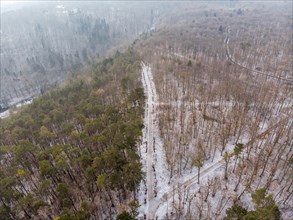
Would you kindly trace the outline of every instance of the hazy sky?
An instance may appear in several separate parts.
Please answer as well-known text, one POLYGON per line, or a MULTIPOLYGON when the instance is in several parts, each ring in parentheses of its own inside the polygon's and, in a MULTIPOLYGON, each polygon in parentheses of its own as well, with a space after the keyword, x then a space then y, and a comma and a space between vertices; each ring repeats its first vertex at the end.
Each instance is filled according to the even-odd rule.
POLYGON ((5 7, 15 5, 22 5, 26 3, 28 3, 31 1, 17 1, 5 0, 1 0, 1 7, 5 7))
MULTIPOLYGON (((16 10, 23 7, 31 5, 38 4, 44 2, 44 1, 33 0, 21 1, 23 0, 18 1, 10 0, 1 0, 1 13, 13 10, 16 10)), ((56 2, 58 2, 57 0, 56 2)))

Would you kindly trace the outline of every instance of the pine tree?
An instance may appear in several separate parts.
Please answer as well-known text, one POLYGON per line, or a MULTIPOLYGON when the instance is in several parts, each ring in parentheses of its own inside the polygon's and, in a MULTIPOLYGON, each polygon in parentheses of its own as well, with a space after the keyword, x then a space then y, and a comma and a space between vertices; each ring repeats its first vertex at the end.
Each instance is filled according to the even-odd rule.
POLYGON ((226 217, 225 215, 224 220, 242 220, 244 216, 248 215, 247 214, 247 210, 241 206, 237 204, 234 204, 234 205, 226 210, 226 217))

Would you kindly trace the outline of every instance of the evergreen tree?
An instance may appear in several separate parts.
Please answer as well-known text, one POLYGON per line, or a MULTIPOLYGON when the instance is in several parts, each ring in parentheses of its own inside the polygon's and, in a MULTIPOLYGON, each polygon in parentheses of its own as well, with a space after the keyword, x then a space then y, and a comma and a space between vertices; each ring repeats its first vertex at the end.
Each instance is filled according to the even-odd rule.
POLYGON ((226 217, 224 217, 224 220, 242 220, 245 215, 246 217, 247 211, 247 210, 241 206, 236 204, 234 204, 234 205, 226 210, 226 217))

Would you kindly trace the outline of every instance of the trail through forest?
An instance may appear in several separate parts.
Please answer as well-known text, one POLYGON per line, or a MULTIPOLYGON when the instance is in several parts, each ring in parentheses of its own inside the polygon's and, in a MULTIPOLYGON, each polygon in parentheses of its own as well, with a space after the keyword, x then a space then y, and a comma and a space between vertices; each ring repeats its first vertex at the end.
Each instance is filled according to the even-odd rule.
POLYGON ((263 75, 263 76, 271 78, 275 80, 282 81, 286 82, 290 84, 293 84, 293 80, 281 77, 276 76, 271 73, 268 73, 256 70, 250 69, 247 67, 243 65, 233 58, 230 52, 229 45, 230 38, 230 34, 231 30, 229 25, 226 30, 226 36, 224 41, 226 48, 226 56, 229 61, 234 64, 237 65, 242 68, 250 72, 257 74, 263 75))
MULTIPOLYGON (((184 187, 186 188, 191 186, 197 182, 198 172, 194 172, 190 175, 177 177, 176 180, 168 184, 168 172, 166 168, 167 167, 163 145, 161 141, 159 132, 157 110, 156 108, 158 104, 157 99, 157 95, 151 69, 148 65, 142 64, 142 81, 146 96, 145 113, 142 146, 141 144, 140 151, 143 166, 143 170, 146 174, 146 179, 141 183, 139 197, 141 218, 146 219, 155 219, 165 214, 167 203, 171 203, 169 200, 176 194, 177 190, 184 187), (157 213, 159 209, 161 213, 157 213)), ((203 167, 200 176, 208 175, 223 166, 224 162, 224 158, 220 158, 203 167)))
POLYGON ((159 134, 158 119, 156 108, 157 102, 157 96, 151 70, 149 66, 142 64, 142 81, 146 97, 144 124, 142 144, 140 148, 140 153, 143 166, 143 171, 146 175, 146 179, 141 183, 139 197, 141 218, 146 219, 155 219, 153 207, 157 207, 154 205, 159 196, 161 191, 167 187, 167 177, 166 172, 167 172, 163 147, 159 134))

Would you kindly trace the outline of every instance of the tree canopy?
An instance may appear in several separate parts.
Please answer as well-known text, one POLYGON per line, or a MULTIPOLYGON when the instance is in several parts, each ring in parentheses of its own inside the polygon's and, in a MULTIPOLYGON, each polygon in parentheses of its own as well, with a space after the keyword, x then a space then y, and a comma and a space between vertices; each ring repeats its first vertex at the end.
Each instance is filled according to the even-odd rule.
POLYGON ((136 146, 140 138, 143 125, 142 119, 144 108, 144 93, 139 81, 140 65, 139 57, 130 49, 123 53, 118 53, 112 58, 106 59, 95 67, 91 73, 85 73, 71 80, 64 86, 50 91, 35 99, 32 104, 23 108, 17 113, 0 122, 0 159, 1 163, 0 176, 0 219, 21 218, 35 219, 88 219, 92 216, 115 216, 115 207, 125 200, 130 197, 142 179, 141 165, 136 150, 136 146))
POLYGON ((278 206, 276 205, 272 194, 267 195, 267 192, 265 188, 260 188, 251 194, 252 200, 254 204, 255 210, 248 211, 240 205, 236 204, 226 210, 226 215, 224 219, 225 220, 231 219, 240 220, 279 220, 281 216, 280 213, 278 206))

